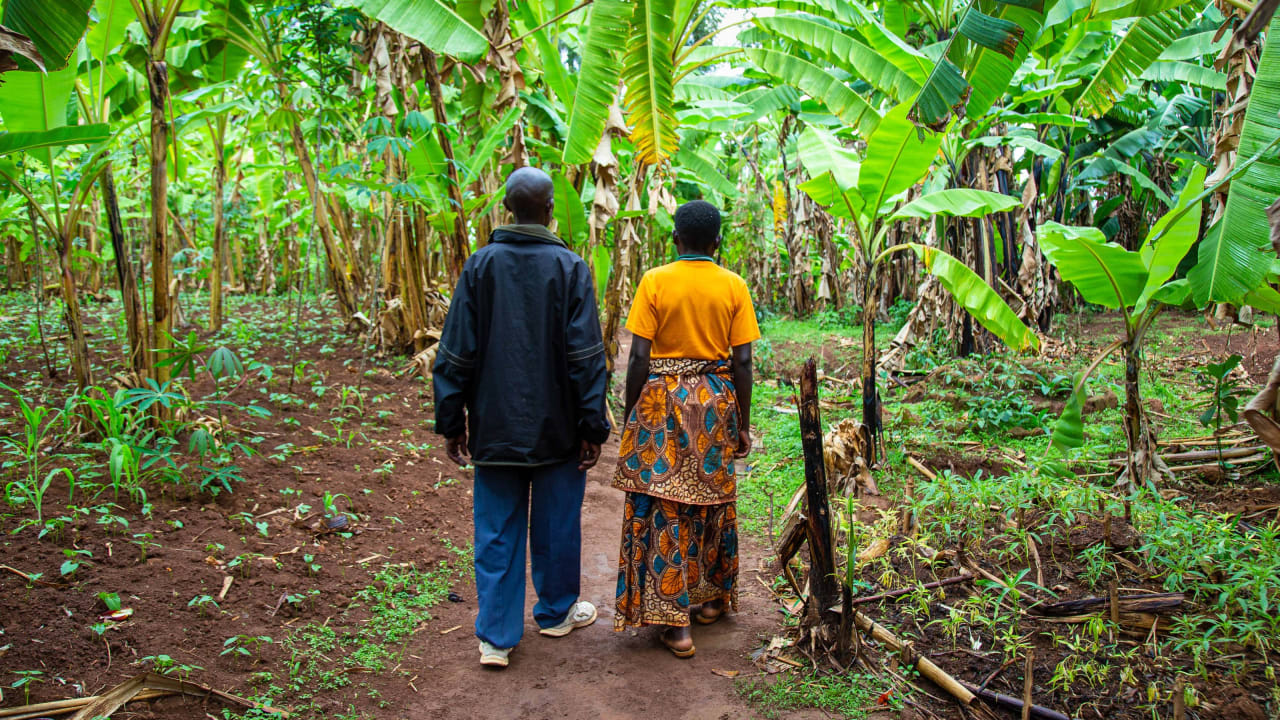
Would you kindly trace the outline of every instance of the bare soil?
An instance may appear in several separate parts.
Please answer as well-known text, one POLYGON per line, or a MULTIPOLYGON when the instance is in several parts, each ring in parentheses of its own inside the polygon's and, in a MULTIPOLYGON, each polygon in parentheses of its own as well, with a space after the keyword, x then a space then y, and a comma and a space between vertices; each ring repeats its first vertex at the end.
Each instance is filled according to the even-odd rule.
MULTIPOLYGON (((444 542, 466 549, 471 541, 471 470, 459 470, 448 461, 431 431, 430 391, 421 378, 392 372, 350 341, 328 355, 319 342, 299 349, 331 386, 313 410, 259 399, 273 414, 263 421, 236 414, 231 422, 265 436, 264 453, 240 462, 244 483, 214 499, 185 488, 149 486, 150 519, 128 497, 115 499, 128 530, 110 532, 90 519, 78 521, 60 536, 37 539, 31 529, 10 535, 21 517, 0 516, 0 562, 58 585, 28 583, 11 571, 0 571, 0 708, 25 704, 25 692, 8 688, 22 669, 44 673, 29 689, 30 703, 97 694, 150 667, 141 659, 162 654, 194 667, 189 679, 248 697, 272 682, 285 685, 290 657, 283 641, 300 626, 358 627, 369 614, 351 600, 384 564, 408 564, 423 569, 458 560, 444 542), (346 495, 357 518, 351 538, 315 533, 282 509, 303 501, 319 511, 324 491, 346 495), (348 447, 319 439, 311 431, 333 432, 327 421, 340 414, 339 382, 391 398, 348 413, 351 428, 366 433, 348 447), (98 637, 89 627, 105 609, 97 598, 99 592, 117 592, 133 617, 98 637), (222 654, 225 640, 236 635, 271 637, 247 658, 222 654), (66 549, 92 551, 92 559, 63 584, 58 573, 66 549), (216 610, 202 614, 187 604, 200 594, 218 598, 227 577, 233 582, 216 610), (259 554, 244 575, 223 563, 244 552, 259 554), (298 449, 283 462, 265 456, 286 442, 298 449), (131 540, 145 532, 158 544, 143 553, 131 540), (315 589, 318 595, 295 606, 283 597, 315 589), (313 575, 302 555, 312 555, 323 568, 313 575), (284 489, 302 490, 302 498, 285 501, 284 489), (264 539, 252 524, 263 520, 270 527, 264 539), (387 460, 395 463, 389 474, 373 473, 387 460), (379 409, 393 411, 363 428, 379 409)), ((600 609, 599 622, 559 640, 538 636, 530 613, 524 640, 506 671, 482 670, 472 629, 476 611, 474 584, 467 578, 454 583, 452 601, 437 605, 408 641, 402 662, 390 672, 345 671, 347 685, 318 693, 319 712, 302 717, 489 718, 753 717, 728 676, 755 672, 747 654, 778 629, 780 618, 757 572, 767 551, 753 538, 743 537, 740 612, 711 627, 696 627, 697 657, 682 662, 660 647, 654 631, 614 633, 611 622, 623 498, 608 486, 616 457, 616 437, 589 478, 583 513, 583 595, 600 609)), ((198 719, 222 716, 217 702, 169 699, 135 704, 115 717, 198 719)), ((31 377, 42 372, 35 354, 12 359, 7 369, 31 377)), ((285 349, 272 346, 257 356, 287 376, 285 349)), ((65 483, 54 483, 46 506, 61 512, 69 491, 65 483)), ((207 380, 193 386, 194 393, 208 392, 207 380)), ((54 451, 45 462, 67 462, 54 451)))

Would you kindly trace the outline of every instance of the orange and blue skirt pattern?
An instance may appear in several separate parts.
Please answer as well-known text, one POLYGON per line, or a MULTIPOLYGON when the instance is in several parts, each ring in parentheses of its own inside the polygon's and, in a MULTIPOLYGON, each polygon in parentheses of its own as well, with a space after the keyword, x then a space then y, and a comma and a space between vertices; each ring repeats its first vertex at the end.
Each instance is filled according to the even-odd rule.
POLYGON ((714 600, 724 600, 726 608, 737 609, 738 539, 736 529, 736 507, 734 502, 715 505, 690 505, 629 491, 626 496, 616 600, 615 630, 652 624, 682 626, 690 625, 690 606, 714 600))
POLYGON ((729 361, 655 359, 650 362, 650 375, 624 426, 619 449, 619 461, 613 485, 618 489, 691 504, 718 504, 734 500, 736 496, 736 478, 733 454, 738 443, 738 410, 729 361))
POLYGON ((736 610, 737 596, 738 544, 736 517, 736 479, 733 455, 738 442, 738 409, 728 361, 656 359, 650 361, 650 376, 623 429, 614 487, 626 491, 616 601, 615 629, 652 624, 688 626, 691 606, 719 599, 736 610))

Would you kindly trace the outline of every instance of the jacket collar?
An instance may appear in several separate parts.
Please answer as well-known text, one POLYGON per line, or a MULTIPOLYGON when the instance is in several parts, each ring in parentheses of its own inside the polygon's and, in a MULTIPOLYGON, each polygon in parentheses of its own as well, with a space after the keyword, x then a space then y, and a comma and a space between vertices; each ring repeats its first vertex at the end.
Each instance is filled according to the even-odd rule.
POLYGON ((510 224, 496 227, 490 235, 490 242, 536 242, 559 245, 564 247, 568 247, 562 240, 552 233, 544 226, 536 224, 510 224))

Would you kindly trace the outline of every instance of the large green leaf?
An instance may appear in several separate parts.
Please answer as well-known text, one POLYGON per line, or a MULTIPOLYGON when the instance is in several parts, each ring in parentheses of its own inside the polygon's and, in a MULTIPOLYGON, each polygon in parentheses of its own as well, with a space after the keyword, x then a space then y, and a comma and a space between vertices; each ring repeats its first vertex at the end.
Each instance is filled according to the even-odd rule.
POLYGON ((434 52, 454 57, 467 62, 474 62, 481 59, 488 53, 489 43, 487 38, 455 13, 450 7, 439 0, 337 0, 340 6, 357 8, 367 15, 383 22, 398 32, 422 43, 434 52))
MULTIPOLYGON (((537 49, 537 53, 532 53, 538 60, 544 73, 546 83, 557 99, 564 105, 566 112, 571 111, 573 100, 573 82, 561 60, 559 49, 551 35, 552 28, 543 28, 533 33, 532 37, 537 49)), ((518 4, 518 9, 529 28, 541 26, 545 19, 540 8, 542 4, 534 2, 523 2, 518 4)))
POLYGON ((927 270, 936 277, 946 290, 984 327, 1017 352, 1039 349, 1039 339, 1017 316, 1004 300, 980 277, 956 258, 936 248, 913 242, 910 246, 922 260, 927 270))
POLYGON ((1084 377, 1078 373, 1073 386, 1073 390, 1067 400, 1060 416, 1055 423, 1050 442, 1050 448, 1065 455, 1069 450, 1081 447, 1084 443, 1083 410, 1082 396, 1084 385, 1084 377))
POLYGON ((566 164, 577 164, 589 161, 602 138, 621 72, 623 54, 628 38, 628 30, 633 10, 632 5, 624 0, 595 0, 590 9, 586 37, 581 49, 582 61, 570 117, 568 137, 562 158, 566 164))
POLYGON ((910 116, 923 126, 938 129, 944 127, 952 113, 976 118, 984 113, 1005 93, 1015 72, 1029 53, 1044 17, 1042 0, 971 0, 943 53, 920 92, 910 116))
POLYGON ((65 126, 49 130, 28 132, 11 132, 0 134, 0 156, 17 152, 29 151, 34 149, 77 144, 91 144, 107 140, 110 135, 109 127, 105 124, 65 126))
POLYGON ((1054 222, 1047 222, 1039 228, 1037 239, 1045 255, 1057 269, 1062 278, 1073 284, 1087 302, 1115 309, 1132 307, 1140 297, 1146 284, 1148 273, 1140 255, 1113 243, 1106 242, 1102 231, 1093 227, 1064 226, 1054 222))
POLYGON ((1179 197, 1177 205, 1159 219, 1153 226, 1140 250, 1140 255, 1149 272, 1143 298, 1150 296, 1173 276, 1182 260, 1198 239, 1202 201, 1197 197, 1203 188, 1206 171, 1203 166, 1195 165, 1179 197), (1195 205, 1187 212, 1178 212, 1190 205, 1195 205))
POLYGON ((581 196, 561 171, 557 171, 552 174, 554 186, 554 215, 557 222, 557 233, 571 248, 578 248, 584 245, 588 237, 586 216, 581 196))
POLYGON ((628 118, 633 128, 631 138, 636 147, 635 161, 642 165, 656 165, 665 161, 678 147, 677 121, 674 110, 674 72, 673 45, 676 29, 673 22, 674 0, 636 0, 632 22, 632 28, 621 76, 625 84, 628 118))
POLYGON ((89 12, 94 0, 5 0, 0 25, 27 36, 42 56, 45 70, 52 71, 67 67, 71 55, 83 38, 89 19, 89 12))
POLYGON ((918 198, 902 206, 890 218, 890 222, 911 218, 927 219, 936 215, 952 217, 980 217, 997 212, 1005 212, 1020 206, 1022 201, 1017 197, 983 190, 959 188, 936 191, 918 198))
POLYGON ((738 194, 736 186, 720 172, 715 163, 692 148, 683 148, 675 155, 674 164, 678 167, 688 168, 695 177, 695 182, 715 190, 725 197, 733 197, 738 194))
POLYGON ((920 83, 888 61, 883 55, 867 45, 855 40, 849 33, 838 30, 811 17, 803 15, 776 15, 755 18, 755 23, 767 32, 790 41, 806 51, 820 56, 827 62, 865 81, 897 102, 919 91, 920 83))
POLYGON ((1227 75, 1210 67, 1206 67, 1189 62, 1178 61, 1174 62, 1159 61, 1154 63, 1142 73, 1141 78, 1148 81, 1170 83, 1183 83, 1211 90, 1226 91, 1227 75))
MULTIPOLYGON (((1197 265, 1188 273, 1196 303, 1202 306, 1208 302, 1234 302, 1260 285, 1274 255, 1270 250, 1270 236, 1266 208, 1280 196, 1280 157, 1273 151, 1265 154, 1231 182, 1224 215, 1220 223, 1222 230, 1211 242, 1208 237, 1200 246, 1197 265)), ((1280 139, 1280 14, 1276 14, 1270 25, 1245 116, 1237 158, 1251 158, 1280 139)))
POLYGON ((43 131, 66 125, 68 104, 76 76, 75 68, 69 66, 56 72, 42 73, 38 71, 6 73, 0 86, 0 113, 8 130, 12 132, 43 131))
POLYGON ((1190 26, 1205 4, 1203 0, 1197 0, 1139 19, 1130 26, 1085 87, 1078 100, 1078 105, 1085 114, 1100 116, 1107 112, 1131 82, 1149 68, 1171 43, 1180 36, 1186 27, 1190 26))
POLYGON ((249 52, 238 40, 247 32, 256 29, 257 25, 246 0, 216 0, 213 11, 209 13, 202 41, 211 46, 207 61, 198 68, 203 80, 202 85, 232 82, 236 78, 249 56, 249 52))
POLYGON ((841 189, 847 191, 857 189, 858 183, 860 160, 854 151, 843 146, 841 142, 826 130, 809 124, 801 133, 798 139, 798 154, 802 165, 811 177, 817 177, 825 173, 830 172, 841 189))
POLYGON ((457 159, 462 168, 461 184, 466 185, 472 182, 480 175, 483 168, 492 158, 495 152, 502 143, 523 112, 523 106, 515 104, 493 125, 489 127, 473 149, 469 154, 460 155, 457 159))
POLYGON ((797 88, 825 104, 830 111, 846 124, 857 127, 865 137, 874 131, 880 120, 879 114, 864 99, 836 77, 824 69, 807 61, 779 51, 755 48, 745 50, 746 56, 759 68, 779 81, 797 88))
POLYGON ((96 0, 94 5, 98 19, 96 23, 90 28, 85 38, 86 47, 94 59, 104 61, 109 58, 112 50, 116 49, 125 36, 125 29, 136 17, 130 0, 96 0))
POLYGON ((911 187, 924 177, 937 155, 942 139, 942 134, 919 129, 907 118, 910 102, 904 102, 886 113, 877 130, 869 137, 865 158, 859 170, 858 191, 863 198, 867 214, 873 216, 881 212, 886 201, 911 187))

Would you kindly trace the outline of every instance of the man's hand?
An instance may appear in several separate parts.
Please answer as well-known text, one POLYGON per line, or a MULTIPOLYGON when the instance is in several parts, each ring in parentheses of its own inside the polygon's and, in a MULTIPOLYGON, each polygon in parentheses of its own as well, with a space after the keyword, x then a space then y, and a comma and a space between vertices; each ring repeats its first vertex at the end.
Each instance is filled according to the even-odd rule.
POLYGON ((740 459, 748 456, 752 448, 752 440, 749 428, 745 427, 739 430, 738 437, 738 445, 734 452, 734 458, 740 459))
POLYGON ((579 471, 584 472, 590 469, 596 465, 599 459, 601 452, 601 444, 590 443, 585 440, 581 441, 580 456, 580 463, 578 467, 579 471))
POLYGON ((448 457, 460 467, 466 467, 469 463, 469 451, 467 445, 467 437, 465 431, 457 436, 446 439, 446 452, 448 457))

